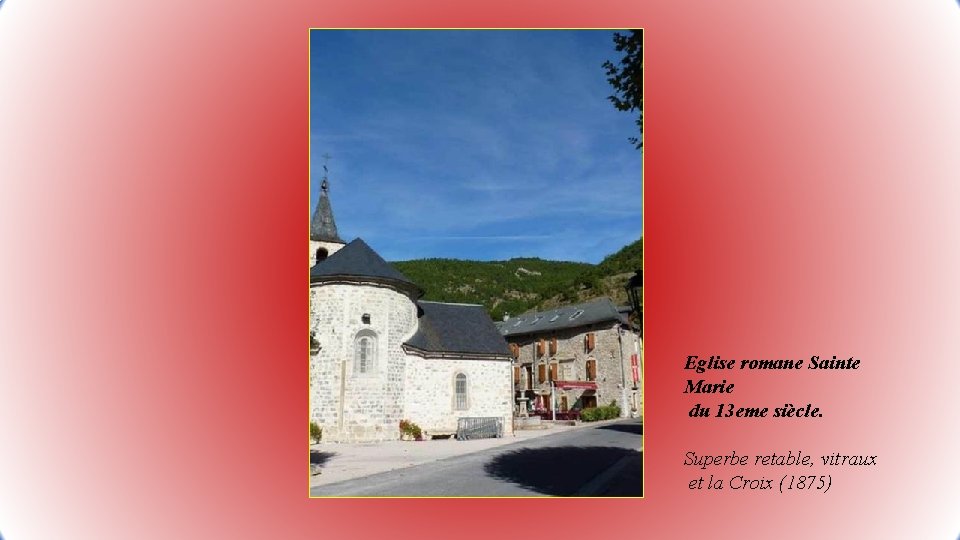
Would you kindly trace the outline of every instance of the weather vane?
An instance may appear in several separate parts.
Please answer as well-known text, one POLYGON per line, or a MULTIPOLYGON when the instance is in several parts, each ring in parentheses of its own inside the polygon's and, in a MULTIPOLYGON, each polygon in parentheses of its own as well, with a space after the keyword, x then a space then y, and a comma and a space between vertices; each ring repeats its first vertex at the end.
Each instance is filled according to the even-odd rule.
POLYGON ((327 164, 329 160, 332 157, 327 153, 326 153, 321 156, 324 160, 323 167, 324 173, 324 177, 326 177, 328 171, 327 164))
POLYGON ((325 192, 328 190, 328 183, 327 178, 328 170, 327 163, 331 156, 327 152, 321 156, 324 159, 323 168, 324 173, 321 185, 321 190, 325 192))

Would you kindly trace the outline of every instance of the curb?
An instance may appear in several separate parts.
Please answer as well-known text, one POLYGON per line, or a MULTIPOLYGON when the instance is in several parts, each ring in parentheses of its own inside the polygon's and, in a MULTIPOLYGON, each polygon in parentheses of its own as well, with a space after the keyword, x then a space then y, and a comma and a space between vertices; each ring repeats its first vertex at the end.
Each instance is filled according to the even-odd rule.
MULTIPOLYGON (((518 440, 515 436, 499 438, 505 443, 487 448, 472 449, 466 452, 431 459, 417 463, 397 466, 382 470, 358 475, 331 482, 321 482, 317 484, 310 483, 310 489, 330 486, 367 477, 437 462, 457 459, 496 448, 503 448, 515 445, 522 445, 534 440, 563 434, 566 430, 559 430, 547 429, 531 437, 518 440)), ((567 426, 571 431, 585 428, 596 427, 616 423, 630 418, 618 418, 614 419, 592 422, 584 422, 575 426, 567 426)), ((619 460, 580 490, 592 485, 598 480, 603 479, 607 482, 625 467, 623 466, 611 473, 612 469, 618 466, 619 460)), ((338 443, 320 443, 309 447, 312 449, 335 448, 338 443)), ((322 475, 311 475, 310 480, 317 478, 322 475)), ((598 484, 594 489, 606 487, 598 484)))

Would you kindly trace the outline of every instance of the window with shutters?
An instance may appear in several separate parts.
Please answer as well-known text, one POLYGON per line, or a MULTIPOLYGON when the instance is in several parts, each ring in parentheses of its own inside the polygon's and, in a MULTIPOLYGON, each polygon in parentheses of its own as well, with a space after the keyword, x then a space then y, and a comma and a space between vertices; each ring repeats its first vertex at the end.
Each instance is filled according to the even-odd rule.
POLYGON ((560 364, 561 367, 560 372, 560 376, 561 380, 576 380, 574 368, 574 363, 572 359, 568 360, 562 360, 560 364))
POLYGON ((456 410, 465 410, 468 408, 467 379, 466 375, 462 373, 458 373, 455 377, 455 406, 456 410))
POLYGON ((558 380, 558 364, 555 362, 550 365, 550 372, 551 380, 558 380))
POLYGON ((586 363, 586 375, 588 381, 596 381, 596 360, 592 359, 588 359, 586 363))
POLYGON ((556 337, 552 337, 550 342, 549 349, 550 355, 556 355, 558 348, 558 341, 556 337))
POLYGON ((546 381, 546 368, 545 364, 542 363, 538 365, 538 382, 541 383, 545 383, 546 381))
POLYGON ((376 334, 368 330, 364 330, 357 334, 355 345, 354 372, 359 375, 367 375, 371 374, 375 371, 376 367, 377 343, 376 334))

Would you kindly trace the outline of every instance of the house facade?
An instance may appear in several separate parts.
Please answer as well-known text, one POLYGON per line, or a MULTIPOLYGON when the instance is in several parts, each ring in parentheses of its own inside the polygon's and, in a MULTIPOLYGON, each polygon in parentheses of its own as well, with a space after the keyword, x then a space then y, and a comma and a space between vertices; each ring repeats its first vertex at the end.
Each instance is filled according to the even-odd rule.
POLYGON ((321 197, 311 221, 310 260, 310 418, 323 429, 323 440, 335 442, 362 442, 400 439, 400 420, 407 420, 419 425, 427 436, 453 434, 461 417, 502 418, 505 434, 511 433, 513 387, 510 349, 482 306, 420 301, 424 291, 383 259, 360 238, 345 244, 338 235, 329 200, 327 179, 323 180, 321 197))
POLYGON ((497 323, 498 329, 510 345, 513 367, 515 411, 521 415, 534 410, 563 412, 608 405, 614 402, 621 407, 621 416, 639 415, 642 408, 642 342, 639 335, 631 327, 627 318, 628 308, 619 309, 607 298, 600 298, 589 302, 511 317, 497 323))

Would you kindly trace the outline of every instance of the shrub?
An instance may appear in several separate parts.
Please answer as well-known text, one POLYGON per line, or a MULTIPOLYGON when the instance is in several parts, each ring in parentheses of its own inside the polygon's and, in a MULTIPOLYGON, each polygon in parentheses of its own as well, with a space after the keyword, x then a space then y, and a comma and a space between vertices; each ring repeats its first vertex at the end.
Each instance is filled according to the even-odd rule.
POLYGON ((586 422, 591 422, 596 421, 600 419, 600 412, 598 408, 586 408, 581 411, 580 417, 581 421, 586 422))
POLYGON ((620 407, 616 405, 616 400, 613 400, 609 406, 601 408, 604 409, 603 419, 615 419, 619 417, 621 411, 620 407))
POLYGON ((581 421, 588 422, 603 420, 615 419, 619 417, 621 411, 619 406, 612 405, 606 406, 583 409, 580 414, 581 421))
POLYGON ((407 420, 401 420, 400 425, 400 430, 402 434, 407 434, 413 436, 417 440, 422 440, 422 431, 420 427, 416 424, 407 420))
POLYGON ((311 421, 309 425, 310 433, 310 437, 315 443, 320 441, 322 436, 322 428, 315 422, 311 421))
POLYGON ((606 408, 608 413, 607 419, 615 419, 619 417, 622 409, 614 404, 606 408))

